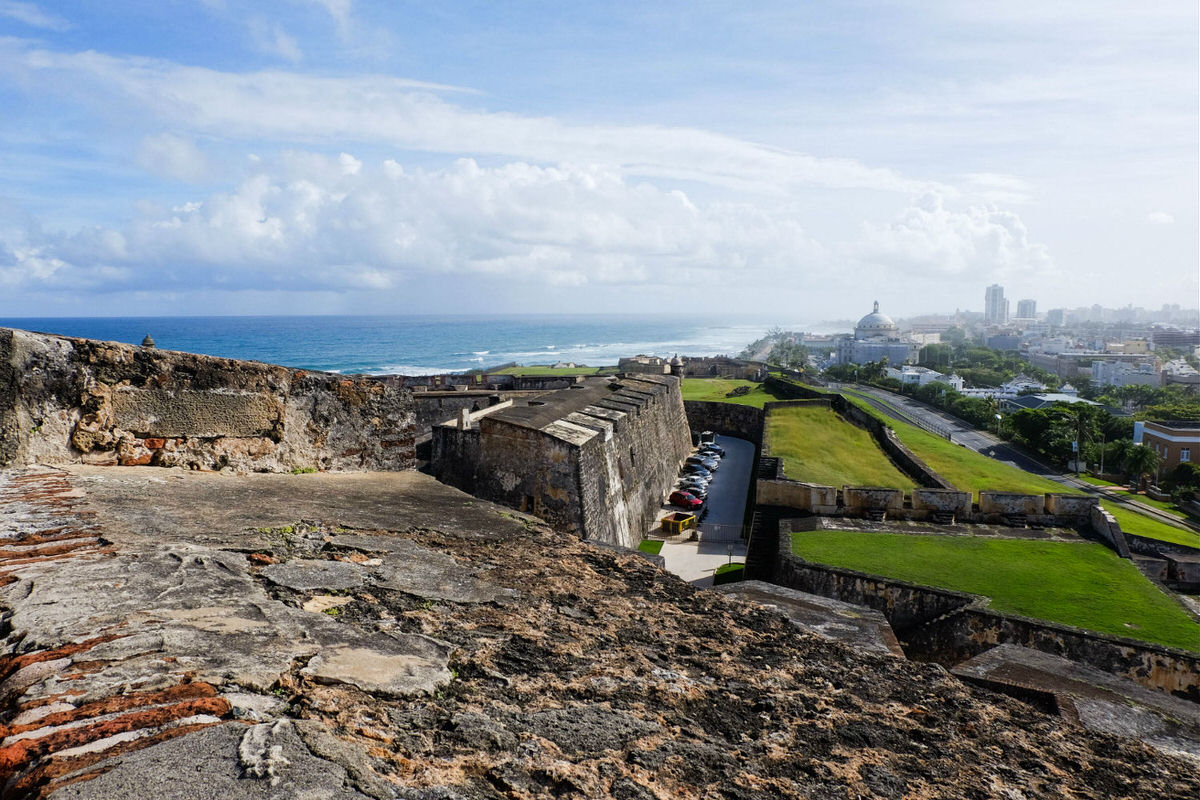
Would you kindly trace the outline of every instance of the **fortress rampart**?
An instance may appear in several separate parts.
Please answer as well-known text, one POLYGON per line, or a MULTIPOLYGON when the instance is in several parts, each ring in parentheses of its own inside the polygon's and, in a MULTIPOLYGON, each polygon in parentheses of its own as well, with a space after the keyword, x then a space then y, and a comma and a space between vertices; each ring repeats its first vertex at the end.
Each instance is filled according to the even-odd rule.
POLYGON ((351 378, 272 365, 0 328, 0 465, 61 464, 182 466, 198 469, 273 472, 300 470, 402 470, 414 467, 414 410, 411 393, 367 378, 351 378))
POLYGON ((521 404, 485 408, 433 427, 432 468, 439 480, 479 496, 531 513, 559 528, 591 540, 636 547, 673 483, 680 463, 690 450, 690 440, 677 377, 640 375, 589 379, 569 388, 521 404))

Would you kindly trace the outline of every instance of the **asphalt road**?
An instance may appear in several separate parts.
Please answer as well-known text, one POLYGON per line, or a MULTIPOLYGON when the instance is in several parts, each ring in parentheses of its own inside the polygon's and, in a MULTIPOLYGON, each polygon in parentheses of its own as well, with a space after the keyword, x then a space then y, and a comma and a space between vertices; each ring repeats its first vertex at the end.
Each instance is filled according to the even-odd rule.
POLYGON ((707 504, 708 513, 702 521, 706 524, 732 525, 740 527, 743 522, 749 485, 754 465, 754 444, 748 441, 731 437, 717 436, 716 443, 727 451, 710 483, 707 504))

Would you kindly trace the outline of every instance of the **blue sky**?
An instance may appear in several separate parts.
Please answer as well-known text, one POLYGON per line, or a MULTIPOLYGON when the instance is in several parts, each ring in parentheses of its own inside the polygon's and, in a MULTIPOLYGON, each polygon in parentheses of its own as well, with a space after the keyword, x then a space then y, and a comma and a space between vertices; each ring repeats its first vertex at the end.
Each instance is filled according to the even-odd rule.
POLYGON ((987 283, 1051 306, 1198 304, 1200 129, 1197 8, 1195 2, 875 2, 747 3, 375 2, 340 0, 47 3, 0 0, 0 311, 2 315, 595 311, 652 311, 664 306, 813 319, 856 316, 875 298, 893 314, 980 307, 987 283))

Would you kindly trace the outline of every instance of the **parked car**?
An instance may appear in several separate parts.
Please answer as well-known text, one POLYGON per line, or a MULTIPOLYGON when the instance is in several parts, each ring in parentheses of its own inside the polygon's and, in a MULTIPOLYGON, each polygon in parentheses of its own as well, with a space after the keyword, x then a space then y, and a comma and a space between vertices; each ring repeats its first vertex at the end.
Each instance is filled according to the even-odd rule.
POLYGON ((702 466, 710 471, 715 471, 718 466, 718 460, 699 455, 691 455, 684 461, 689 464, 694 464, 702 466))
POLYGON ((678 488, 682 490, 694 493, 699 497, 703 498, 703 494, 707 494, 708 482, 697 479, 685 479, 678 484, 678 488))
POLYGON ((715 442, 716 436, 715 432, 709 431, 702 431, 699 438, 701 443, 711 443, 715 442))
POLYGON ((726 451, 720 446, 710 442, 709 444, 705 444, 700 447, 698 452, 702 454, 711 454, 718 457, 723 457, 726 455, 726 451))
POLYGON ((711 472, 703 466, 696 464, 686 464, 681 471, 681 476, 694 475, 698 475, 702 477, 710 482, 713 476, 711 472))
POLYGON ((689 510, 694 510, 698 509, 703 505, 703 501, 688 492, 682 491, 675 491, 670 495, 669 500, 671 504, 679 506, 689 510))

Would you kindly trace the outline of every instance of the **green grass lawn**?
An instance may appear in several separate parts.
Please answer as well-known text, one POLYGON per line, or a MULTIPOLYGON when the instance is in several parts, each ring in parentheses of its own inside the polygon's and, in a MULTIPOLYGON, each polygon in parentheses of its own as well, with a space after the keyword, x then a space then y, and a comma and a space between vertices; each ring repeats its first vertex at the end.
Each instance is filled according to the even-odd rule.
POLYGON ((745 380, 727 379, 708 379, 686 378, 682 380, 681 392, 684 400, 720 402, 734 403, 762 408, 766 402, 785 399, 773 393, 763 384, 745 380), (746 386, 752 388, 748 394, 737 397, 726 397, 727 393, 740 386, 746 386))
POLYGON ((1081 474, 1077 477, 1082 481, 1098 487, 1110 487, 1120 485, 1091 475, 1081 474))
POLYGON ((1200 534, 1190 530, 1167 524, 1111 502, 1106 503, 1100 505, 1115 518, 1123 531, 1154 539, 1200 548, 1200 534))
POLYGON ((491 374, 507 374, 521 376, 573 376, 580 375, 587 376, 616 374, 617 370, 616 366, 557 368, 547 365, 533 365, 531 366, 516 366, 487 372, 491 374))
POLYGON ((807 560, 927 585, 987 596, 992 609, 1200 652, 1200 626, 1174 601, 1138 572, 1137 568, 1100 544, 1089 542, 1054 542, 962 536, 923 536, 839 531, 793 532, 792 551, 807 560))
POLYGON ((1114 495, 1132 499, 1160 510, 1165 513, 1180 519, 1187 519, 1187 514, 1178 508, 1172 502, 1157 500, 1143 494, 1136 494, 1123 490, 1112 492, 1114 495))
POLYGON ((995 460, 917 427, 885 416, 859 398, 847 395, 848 400, 882 421, 894 430, 898 438, 915 454, 958 489, 978 494, 980 490, 1020 492, 1035 494, 1054 492, 1079 494, 1078 491, 995 460))
POLYGON ((638 550, 650 554, 660 554, 663 546, 663 542, 658 540, 642 540, 638 546, 638 550))
POLYGON ((768 417, 767 424, 771 455, 782 458, 786 477, 796 480, 826 485, 886 486, 908 490, 916 487, 914 481, 895 466, 879 447, 868 431, 850 423, 825 405, 776 408, 768 417))

